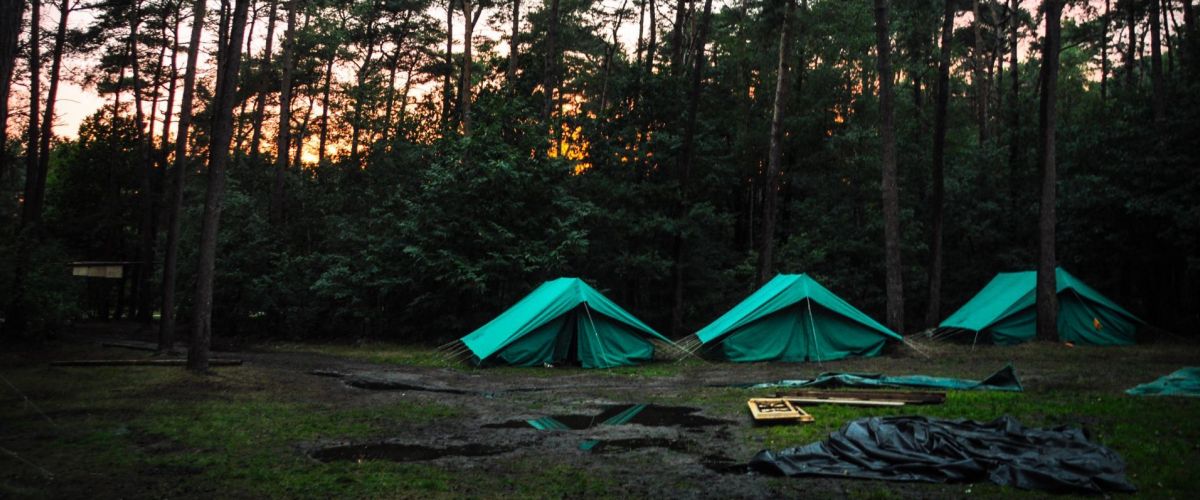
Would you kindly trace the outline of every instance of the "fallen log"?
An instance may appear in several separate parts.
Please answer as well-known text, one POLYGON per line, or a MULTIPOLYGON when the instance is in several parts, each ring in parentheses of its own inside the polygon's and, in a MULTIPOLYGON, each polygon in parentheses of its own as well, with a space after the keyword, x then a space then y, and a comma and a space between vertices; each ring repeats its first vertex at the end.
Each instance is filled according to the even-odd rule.
MULTIPOLYGON (((182 366, 186 365, 187 359, 120 359, 116 360, 73 360, 51 361, 50 366, 71 367, 91 367, 114 366, 182 366)), ((233 359, 215 358, 209 360, 209 366, 240 366, 244 362, 240 359, 233 359)))

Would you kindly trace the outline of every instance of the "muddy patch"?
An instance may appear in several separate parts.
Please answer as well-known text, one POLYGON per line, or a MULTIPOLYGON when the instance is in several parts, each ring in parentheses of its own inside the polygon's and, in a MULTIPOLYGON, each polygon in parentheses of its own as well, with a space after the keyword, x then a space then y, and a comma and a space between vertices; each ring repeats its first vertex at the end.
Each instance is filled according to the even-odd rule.
POLYGON ((443 393, 460 395, 481 394, 475 391, 464 390, 445 387, 436 387, 416 384, 402 380, 395 376, 377 376, 356 374, 327 369, 317 369, 309 371, 309 375, 341 379, 345 385, 356 388, 379 391, 414 391, 443 393))
POLYGON ((625 439, 591 440, 580 444, 580 450, 596 453, 619 453, 651 448, 683 452, 688 449, 687 443, 683 440, 663 438, 629 438, 625 439))
POLYGON ((145 453, 150 454, 162 454, 182 451, 185 449, 183 445, 167 436, 135 428, 128 431, 130 439, 135 444, 145 453))
POLYGON ((513 447, 496 446, 479 444, 469 444, 457 446, 440 447, 386 442, 384 443, 369 443, 335 446, 318 449, 310 452, 310 457, 323 462, 346 461, 384 460, 398 462, 428 461, 449 457, 477 457, 497 455, 513 451, 513 447))
POLYGON ((432 392, 463 395, 468 394, 477 394, 471 391, 446 388, 430 387, 390 380, 386 380, 363 377, 351 376, 343 380, 343 383, 349 386, 362 389, 381 391, 415 391, 432 392))
POLYGON ((710 471, 722 474, 728 474, 741 475, 754 473, 747 463, 743 462, 739 462, 721 455, 708 455, 700 458, 700 464, 710 471))
POLYGON ((484 428, 533 428, 541 430, 583 430, 602 425, 636 424, 651 427, 677 427, 688 429, 733 424, 731 421, 706 417, 698 414, 700 408, 673 406, 664 406, 652 405, 610 405, 598 414, 573 414, 555 415, 534 419, 520 419, 483 425, 484 428))

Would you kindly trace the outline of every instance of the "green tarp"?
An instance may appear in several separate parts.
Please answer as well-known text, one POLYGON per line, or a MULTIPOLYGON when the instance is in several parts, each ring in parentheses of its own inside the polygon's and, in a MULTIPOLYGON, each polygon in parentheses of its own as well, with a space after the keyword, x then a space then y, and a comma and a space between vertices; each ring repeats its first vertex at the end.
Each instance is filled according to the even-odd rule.
MULTIPOLYGON (((958 329, 983 334, 997 344, 1010 345, 1031 340, 1036 334, 1036 271, 999 273, 974 297, 940 324, 939 328, 958 329)), ((1104 345, 1130 345, 1134 343, 1136 330, 1144 322, 1063 269, 1056 268, 1056 280, 1059 306, 1058 327, 1060 340, 1081 344, 1104 345)))
POLYGON ((549 364, 577 363, 586 368, 603 368, 635 364, 652 359, 654 347, 648 339, 671 342, 612 302, 578 278, 561 278, 543 284, 490 322, 462 338, 462 343, 472 352, 475 364, 504 364, 520 366, 541 366, 549 364))
POLYGON ((1179 396, 1200 397, 1200 367, 1187 367, 1148 383, 1139 385, 1125 391, 1130 395, 1179 396))
POLYGON ((1009 364, 981 381, 921 375, 890 376, 879 374, 834 373, 823 373, 813 379, 782 380, 777 382, 756 384, 749 387, 755 389, 786 387, 791 388, 808 387, 908 387, 956 390, 990 390, 1019 392, 1023 390, 1014 368, 1009 364))
POLYGON ((710 356, 738 362, 779 361, 791 362, 836 360, 850 356, 873 356, 879 354, 888 339, 901 340, 899 336, 840 298, 805 274, 795 275, 778 275, 729 311, 695 334, 702 345, 701 352, 710 356))

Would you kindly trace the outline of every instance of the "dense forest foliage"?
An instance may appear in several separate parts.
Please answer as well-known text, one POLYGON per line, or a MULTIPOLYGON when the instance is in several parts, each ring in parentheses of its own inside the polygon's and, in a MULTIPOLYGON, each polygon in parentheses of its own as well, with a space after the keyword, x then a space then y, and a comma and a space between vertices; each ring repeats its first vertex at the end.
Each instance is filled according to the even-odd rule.
POLYGON ((5 147, 0 174, 0 297, 7 335, 38 336, 72 319, 130 317, 215 336, 329 337, 440 341, 466 334, 546 279, 578 275, 670 337, 679 337, 707 323, 776 272, 809 273, 850 302, 907 334, 933 326, 999 272, 1034 268, 1039 258, 1039 215, 1051 215, 1051 258, 1162 330, 1194 335, 1200 316, 1200 100, 1200 47, 1191 0, 912 0, 781 0, 722 2, 687 0, 220 0, 1 1, 0 66, 5 147), (72 137, 52 137, 56 86, 70 78, 106 100, 72 137), (123 280, 71 277, 66 262, 130 261, 123 280), (1041 210, 1048 157, 1053 211, 1041 210))

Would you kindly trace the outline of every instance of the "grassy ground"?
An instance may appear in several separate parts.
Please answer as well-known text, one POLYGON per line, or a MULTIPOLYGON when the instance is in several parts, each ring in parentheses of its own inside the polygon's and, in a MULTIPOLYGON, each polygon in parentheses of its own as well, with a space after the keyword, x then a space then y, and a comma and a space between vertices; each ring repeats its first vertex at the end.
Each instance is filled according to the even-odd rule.
POLYGON ((743 461, 761 448, 777 449, 817 441, 849 420, 863 416, 913 414, 985 420, 1008 414, 1031 426, 1079 425, 1126 458, 1131 479, 1145 496, 1187 498, 1200 489, 1200 425, 1200 400, 1184 398, 1138 398, 1126 396, 1120 390, 1189 364, 1200 365, 1200 352, 1195 345, 1157 345, 1104 349, 1069 349, 1049 344, 976 350, 945 346, 931 358, 902 354, 822 365, 729 365, 691 361, 600 372, 571 369, 480 370, 439 367, 431 350, 389 345, 350 346, 271 344, 238 355, 248 359, 244 366, 217 369, 214 376, 196 376, 175 368, 139 367, 81 368, 48 367, 49 359, 130 358, 149 354, 74 342, 0 355, 0 487, 0 497, 219 497, 682 496, 760 496, 812 494, 868 498, 913 497, 1007 496, 1016 492, 989 485, 904 485, 871 481, 791 479, 719 475, 697 465, 696 456, 715 452, 743 461), (765 392, 713 386, 718 383, 805 377, 824 370, 917 373, 978 378, 1012 360, 1027 384, 1025 393, 952 392, 944 405, 891 408, 811 407, 817 422, 803 426, 751 427, 745 418, 745 399, 765 392), (578 436, 520 430, 489 437, 477 424, 552 412, 593 409, 597 402, 650 402, 691 406, 734 423, 718 434, 707 434, 682 452, 660 449, 590 457, 573 448, 578 436), (306 455, 316 445, 384 439, 454 444, 495 438, 523 444, 517 451, 497 457, 443 459, 427 462, 319 462, 306 455), (347 389, 334 379, 304 375, 308 369, 324 366, 383 372, 478 388, 558 384, 556 391, 490 397, 347 389))

